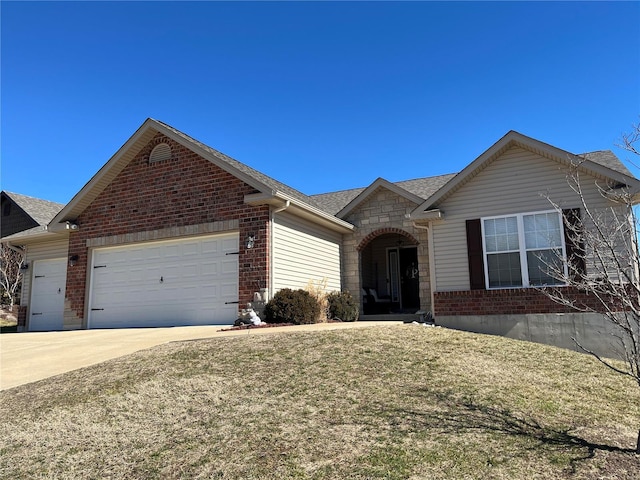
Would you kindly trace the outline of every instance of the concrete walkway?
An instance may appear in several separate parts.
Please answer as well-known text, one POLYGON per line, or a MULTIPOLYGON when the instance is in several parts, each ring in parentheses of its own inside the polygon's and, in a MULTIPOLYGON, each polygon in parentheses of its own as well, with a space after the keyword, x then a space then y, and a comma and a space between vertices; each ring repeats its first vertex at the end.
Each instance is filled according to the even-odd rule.
POLYGON ((317 331, 350 328, 359 328, 376 325, 400 324, 401 322, 386 322, 365 321, 361 322, 328 323, 283 327, 262 328, 221 332, 222 326, 206 326, 93 330, 83 330, 56 332, 32 332, 4 334, 0 335, 0 390, 4 390, 105 361, 168 342, 245 335, 262 335, 286 332, 305 331, 317 331))

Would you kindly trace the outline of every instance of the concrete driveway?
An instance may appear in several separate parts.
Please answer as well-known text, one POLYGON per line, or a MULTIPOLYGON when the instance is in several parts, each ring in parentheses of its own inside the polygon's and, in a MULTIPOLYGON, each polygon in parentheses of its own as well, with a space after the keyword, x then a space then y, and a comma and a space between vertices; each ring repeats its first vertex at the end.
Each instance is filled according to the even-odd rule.
POLYGON ((222 326, 202 326, 159 328, 141 328, 98 330, 83 330, 56 332, 31 332, 4 334, 0 335, 0 390, 4 390, 105 361, 168 342, 220 337, 247 335, 262 335, 282 332, 305 331, 316 331, 349 328, 358 328, 382 324, 388 325, 402 322, 346 322, 240 330, 221 332, 222 326))

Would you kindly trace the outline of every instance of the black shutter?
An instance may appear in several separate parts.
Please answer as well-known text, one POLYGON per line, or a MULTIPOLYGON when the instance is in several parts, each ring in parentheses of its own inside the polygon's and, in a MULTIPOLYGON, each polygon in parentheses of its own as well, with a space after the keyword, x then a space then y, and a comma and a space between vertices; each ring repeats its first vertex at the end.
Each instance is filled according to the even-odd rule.
POLYGON ((470 278, 470 287, 472 290, 485 289, 485 281, 482 245, 481 219, 466 220, 467 247, 470 278))
POLYGON ((581 216, 579 207, 572 209, 565 209, 562 211, 563 219, 565 242, 566 251, 569 270, 569 274, 575 281, 579 281, 586 272, 585 257, 585 249, 582 234, 583 225, 581 223, 581 216))

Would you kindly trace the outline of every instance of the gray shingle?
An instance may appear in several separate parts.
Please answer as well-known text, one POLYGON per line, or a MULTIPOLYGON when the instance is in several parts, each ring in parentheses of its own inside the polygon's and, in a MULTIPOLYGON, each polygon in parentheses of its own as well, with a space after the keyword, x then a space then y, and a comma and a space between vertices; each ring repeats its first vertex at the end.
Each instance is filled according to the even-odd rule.
POLYGON ((57 203, 20 194, 4 191, 5 194, 9 197, 40 225, 47 225, 64 206, 64 204, 57 203))
POLYGON ((618 158, 611 150, 602 150, 600 151, 589 152, 578 155, 591 161, 631 177, 633 177, 633 175, 623 163, 618 158))
POLYGON ((457 174, 454 173, 452 174, 448 174, 430 177, 427 177, 404 181, 394 183, 396 185, 426 200, 426 199, 432 195, 457 174))
MULTIPOLYGON (((425 200, 457 174, 446 174, 437 176, 421 178, 397 182, 394 184, 425 200)), ((366 187, 314 195, 312 197, 318 204, 322 206, 323 210, 334 215, 344 208, 348 204, 362 192, 366 189, 366 187)))
POLYGON ((312 196, 313 200, 326 212, 334 215, 344 208, 344 207, 362 192, 366 188, 357 188, 322 194, 317 194, 312 196))

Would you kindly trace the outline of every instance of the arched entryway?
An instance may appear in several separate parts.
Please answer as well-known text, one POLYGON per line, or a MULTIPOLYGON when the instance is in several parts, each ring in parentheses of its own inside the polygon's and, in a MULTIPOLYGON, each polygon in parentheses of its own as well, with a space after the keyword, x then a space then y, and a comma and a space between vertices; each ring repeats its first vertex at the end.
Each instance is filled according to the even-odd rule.
POLYGON ((363 292, 363 314, 389 314, 414 313, 420 309, 420 285, 418 255, 418 242, 413 236, 399 229, 387 229, 374 232, 362 241, 358 249, 360 253, 360 280, 363 292))

